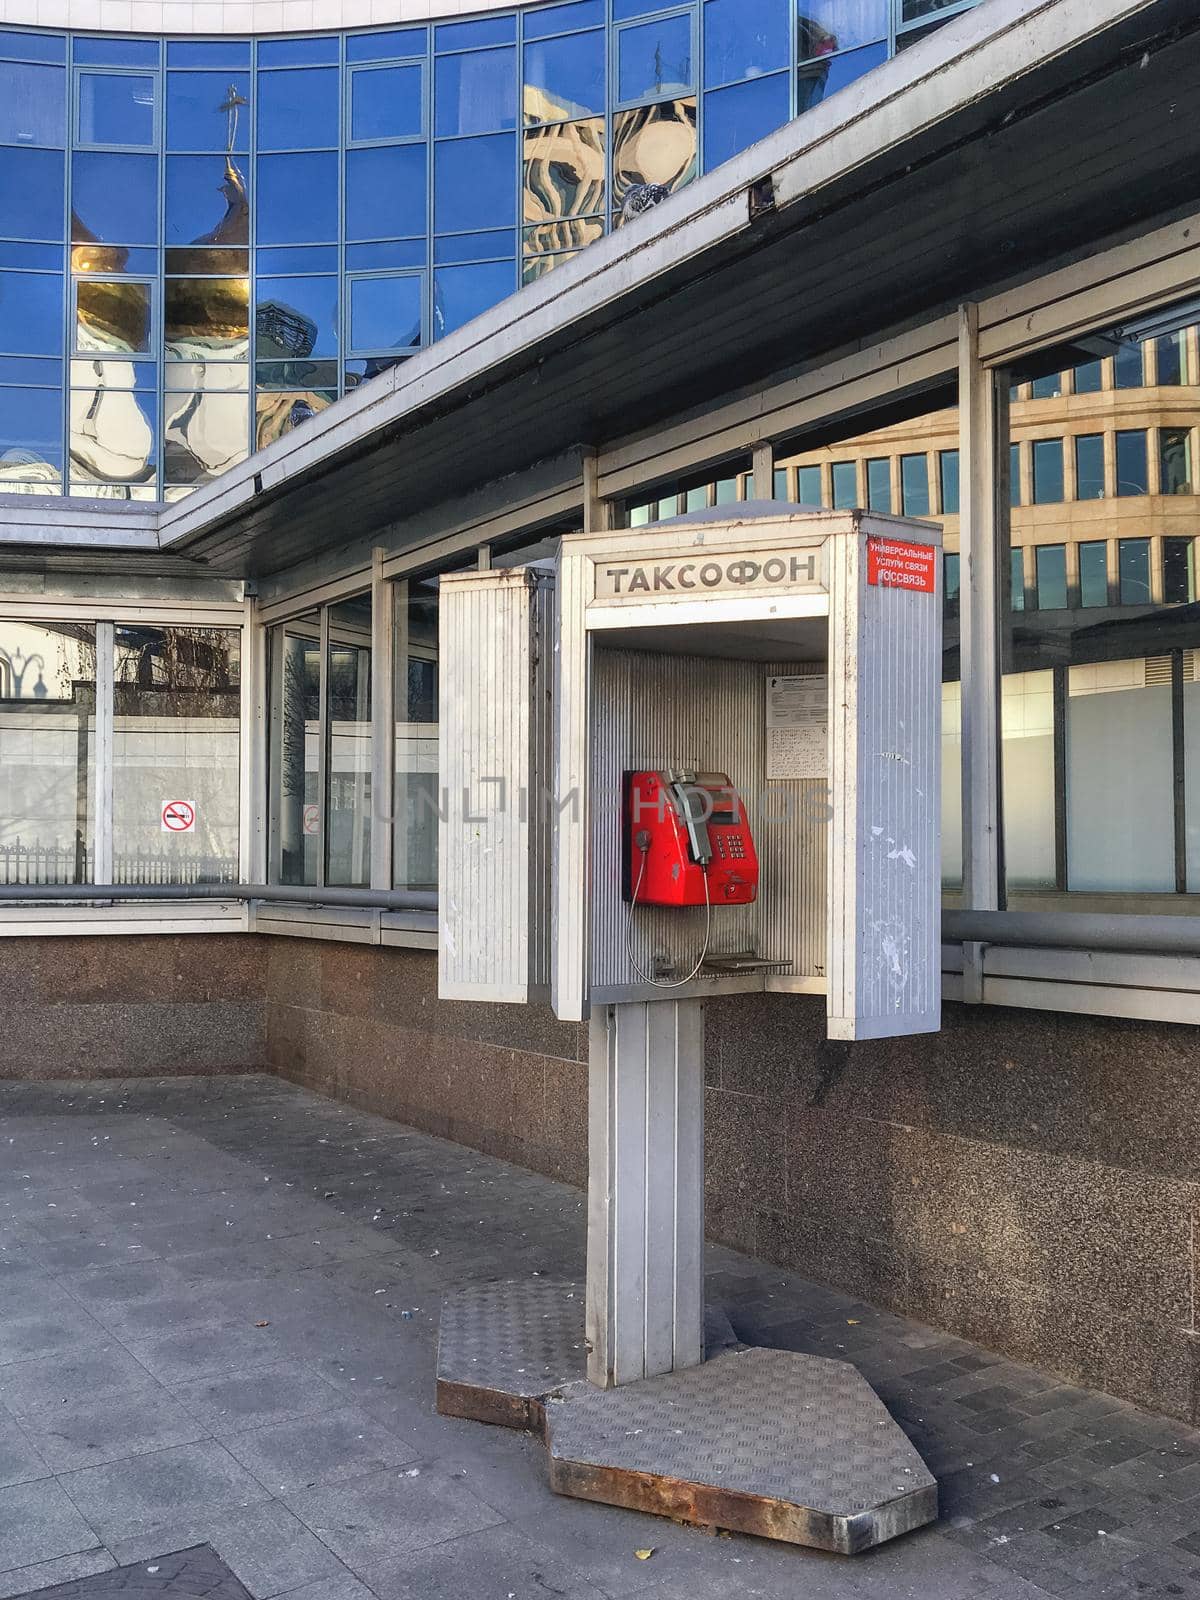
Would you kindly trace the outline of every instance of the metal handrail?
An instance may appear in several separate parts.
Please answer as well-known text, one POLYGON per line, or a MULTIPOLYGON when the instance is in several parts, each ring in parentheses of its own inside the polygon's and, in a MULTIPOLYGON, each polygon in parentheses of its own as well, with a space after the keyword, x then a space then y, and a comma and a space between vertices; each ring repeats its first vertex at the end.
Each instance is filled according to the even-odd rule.
POLYGON ((942 937, 950 942, 1160 954, 1200 954, 1200 917, 1185 915, 1153 915, 1068 912, 975 911, 955 909, 942 912, 942 937))
POLYGON ((86 902, 224 900, 278 902, 318 906, 370 908, 392 911, 437 911, 438 901, 437 891, 357 889, 353 888, 238 884, 139 885, 123 884, 74 884, 64 885, 0 884, 0 903, 41 902, 81 903, 86 902))

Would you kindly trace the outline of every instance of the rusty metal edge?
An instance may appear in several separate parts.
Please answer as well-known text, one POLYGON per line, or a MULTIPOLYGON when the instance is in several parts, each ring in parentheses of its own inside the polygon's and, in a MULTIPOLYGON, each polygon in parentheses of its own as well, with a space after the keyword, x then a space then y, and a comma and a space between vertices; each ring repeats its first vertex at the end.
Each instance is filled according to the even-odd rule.
POLYGON ((524 1396, 507 1391, 440 1378, 436 1381, 436 1411, 441 1415, 493 1425, 531 1434, 545 1442, 545 1409, 542 1396, 524 1396))
POLYGON ((882 1508, 845 1515, 823 1512, 777 1499, 630 1469, 566 1460, 549 1455, 550 1487, 559 1494, 747 1534, 851 1556, 935 1520, 939 1511, 936 1483, 902 1494, 882 1508))

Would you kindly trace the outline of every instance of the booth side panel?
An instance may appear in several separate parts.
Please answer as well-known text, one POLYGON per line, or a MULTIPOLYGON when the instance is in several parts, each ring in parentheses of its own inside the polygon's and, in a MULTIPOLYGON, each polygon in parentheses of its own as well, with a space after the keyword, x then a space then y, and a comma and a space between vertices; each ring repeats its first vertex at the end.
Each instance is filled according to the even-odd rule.
POLYGON ((553 855, 551 961, 552 1006, 559 1020, 578 1021, 587 1017, 586 966, 588 960, 590 885, 589 860, 589 678, 590 646, 584 615, 591 565, 583 556, 564 553, 560 559, 550 632, 554 641, 553 686, 554 767, 553 772, 553 855))
MULTIPOLYGON (((823 992, 826 978, 827 902, 828 778, 765 780, 761 804, 753 817, 761 872, 759 898, 761 954, 768 959, 792 961, 791 973, 767 977, 767 988, 773 992, 823 992)), ((765 678, 825 674, 828 664, 778 661, 766 665, 765 678)))
POLYGON ((526 797, 531 788, 531 662, 532 592, 521 570, 471 576, 460 583, 443 578, 440 611, 440 655, 443 703, 455 707, 455 717, 441 719, 439 747, 443 800, 439 829, 439 992, 443 998, 522 1002, 530 996, 530 832, 526 797))

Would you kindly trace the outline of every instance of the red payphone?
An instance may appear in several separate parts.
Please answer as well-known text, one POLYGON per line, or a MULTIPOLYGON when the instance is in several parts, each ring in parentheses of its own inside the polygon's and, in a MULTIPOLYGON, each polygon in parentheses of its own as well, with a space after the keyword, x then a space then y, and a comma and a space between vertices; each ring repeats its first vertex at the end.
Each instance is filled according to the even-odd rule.
POLYGON ((626 771, 623 780, 623 897, 628 904, 674 907, 744 905, 756 899, 759 872, 757 855, 743 804, 726 774, 683 769, 669 772, 646 770, 626 771))

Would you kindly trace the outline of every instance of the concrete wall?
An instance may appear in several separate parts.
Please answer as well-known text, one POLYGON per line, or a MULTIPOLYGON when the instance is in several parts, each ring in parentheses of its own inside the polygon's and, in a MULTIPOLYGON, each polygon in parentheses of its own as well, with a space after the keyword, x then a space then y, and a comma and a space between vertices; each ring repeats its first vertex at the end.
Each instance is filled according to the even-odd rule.
POLYGON ((196 935, 181 936, 25 937, 0 940, 0 1079, 74 1078, 87 1079, 167 1074, 254 1071, 265 1067, 265 943, 239 935, 196 935))
MULTIPOLYGON (((1195 1207, 1200 1194, 1200 1034, 1194 1029, 993 1008, 947 1007, 941 1035, 894 1043, 831 1045, 824 1041, 821 1003, 780 997, 749 1002, 716 1000, 708 1006, 707 1113, 708 1224, 712 1236, 1043 1367, 1178 1417, 1200 1421, 1193 1304, 1195 1207)), ((586 1179, 586 1031, 539 1011, 438 1002, 432 954, 309 940, 228 935, 14 939, 0 945, 0 1078, 97 1077, 271 1069, 297 1082, 576 1184, 586 1179)))

